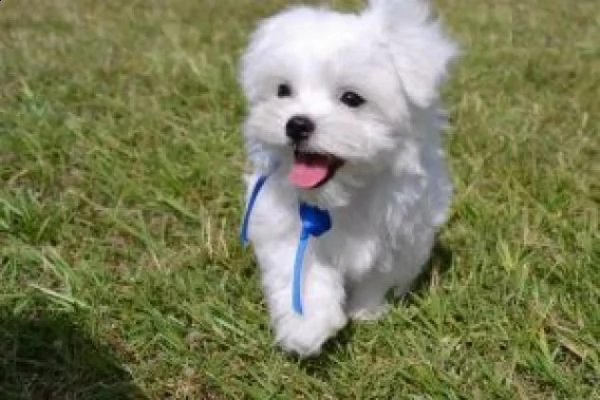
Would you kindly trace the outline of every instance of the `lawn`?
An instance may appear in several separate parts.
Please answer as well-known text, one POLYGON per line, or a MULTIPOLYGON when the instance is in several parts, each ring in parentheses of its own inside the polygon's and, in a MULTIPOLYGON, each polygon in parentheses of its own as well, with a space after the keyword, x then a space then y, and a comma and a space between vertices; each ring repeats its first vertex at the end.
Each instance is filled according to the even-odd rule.
MULTIPOLYGON (((600 191, 600 7, 598 0, 437 0, 437 8, 454 36, 462 43, 463 55, 444 94, 452 123, 445 141, 456 190, 450 222, 441 230, 429 277, 380 322, 350 325, 317 359, 298 361, 274 348, 253 257, 237 243, 242 198, 240 174, 244 164, 239 129, 245 105, 236 81, 236 61, 256 20, 280 8, 285 1, 227 0, 112 1, 86 0, 4 0, 0 5, 0 399, 219 399, 223 398, 532 399, 600 399, 600 235, 598 230, 600 191)), ((359 4, 335 1, 341 7, 359 4)))

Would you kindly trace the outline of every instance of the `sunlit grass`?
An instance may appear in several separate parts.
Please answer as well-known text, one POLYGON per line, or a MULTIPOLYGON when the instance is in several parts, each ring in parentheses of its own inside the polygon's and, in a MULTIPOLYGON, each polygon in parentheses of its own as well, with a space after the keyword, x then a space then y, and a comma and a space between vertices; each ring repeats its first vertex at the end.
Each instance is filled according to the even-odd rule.
POLYGON ((434 259, 432 276, 408 302, 400 303, 379 323, 351 325, 318 359, 300 362, 274 349, 252 256, 238 245, 243 157, 238 129, 245 106, 236 82, 236 59, 257 19, 276 10, 286 2, 186 0, 131 2, 8 0, 0 3, 0 314, 0 399, 240 398, 436 398, 476 399, 497 398, 599 398, 600 376, 600 236, 598 232, 600 116, 600 7, 596 1, 437 1, 440 13, 465 52, 445 93, 452 126, 446 142, 456 193, 451 220, 440 234, 440 251, 434 259))

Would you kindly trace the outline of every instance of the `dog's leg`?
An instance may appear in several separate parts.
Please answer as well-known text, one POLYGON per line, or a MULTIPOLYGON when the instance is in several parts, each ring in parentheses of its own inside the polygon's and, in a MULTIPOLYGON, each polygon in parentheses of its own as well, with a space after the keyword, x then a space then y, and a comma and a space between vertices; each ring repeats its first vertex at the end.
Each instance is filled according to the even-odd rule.
POLYGON ((296 353, 302 357, 318 354, 324 342, 337 333, 347 322, 347 318, 343 308, 345 294, 341 275, 336 269, 319 263, 314 257, 306 257, 304 268, 303 299, 303 314, 298 316, 292 308, 291 300, 292 286, 292 268, 295 252, 295 245, 284 248, 279 243, 277 254, 261 258, 263 288, 270 311, 272 323, 276 333, 277 342, 287 351, 296 353))
POLYGON ((348 289, 347 313, 349 317, 355 320, 375 320, 381 318, 388 311, 389 306, 385 301, 385 296, 390 287, 390 277, 377 271, 373 271, 359 281, 351 282, 348 289))

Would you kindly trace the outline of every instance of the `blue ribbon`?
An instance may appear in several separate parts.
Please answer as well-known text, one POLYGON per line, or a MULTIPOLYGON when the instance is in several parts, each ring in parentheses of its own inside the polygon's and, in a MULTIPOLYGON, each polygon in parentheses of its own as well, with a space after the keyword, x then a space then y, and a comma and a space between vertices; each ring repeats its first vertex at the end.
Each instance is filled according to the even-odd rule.
POLYGON ((250 215, 256 201, 258 195, 260 191, 264 185, 269 175, 261 175, 258 179, 254 186, 249 199, 244 216, 242 224, 240 236, 242 244, 245 246, 248 244, 248 228, 250 215))
MULTIPOLYGON (((292 283, 292 309, 299 315, 303 314, 302 288, 304 256, 309 242, 310 236, 319 237, 330 229, 332 224, 329 212, 300 201, 299 208, 299 214, 302 226, 296 253, 293 272, 292 283)), ((259 193, 270 174, 259 176, 252 190, 244 216, 240 235, 242 244, 247 246, 248 240, 248 233, 249 219, 259 193)))
POLYGON ((328 211, 322 210, 315 206, 311 206, 305 203, 301 202, 299 206, 299 213, 302 224, 302 228, 296 253, 293 273, 292 290, 292 309, 299 315, 303 314, 302 288, 303 266, 304 255, 307 247, 310 236, 319 237, 331 228, 331 218, 328 211))

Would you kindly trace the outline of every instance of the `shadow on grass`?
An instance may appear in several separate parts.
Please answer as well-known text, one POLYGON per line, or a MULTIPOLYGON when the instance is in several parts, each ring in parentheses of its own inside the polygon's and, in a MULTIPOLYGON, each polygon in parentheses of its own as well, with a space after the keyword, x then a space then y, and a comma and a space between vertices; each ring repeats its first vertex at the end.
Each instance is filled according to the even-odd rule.
POLYGON ((0 400, 23 399, 111 399, 147 399, 132 382, 130 374, 122 368, 112 355, 110 349, 99 345, 86 336, 82 329, 66 316, 58 316, 46 317, 42 315, 25 318, 15 317, 5 310, 0 309, 0 400))
POLYGON ((453 256, 451 250, 438 240, 435 241, 431 256, 423 271, 417 279, 412 289, 407 297, 401 300, 401 302, 409 301, 413 296, 409 294, 420 294, 433 284, 435 279, 438 279, 446 273, 452 264, 453 256))

